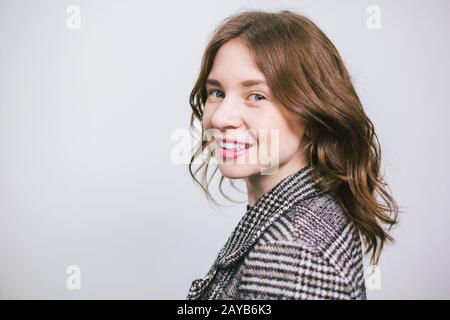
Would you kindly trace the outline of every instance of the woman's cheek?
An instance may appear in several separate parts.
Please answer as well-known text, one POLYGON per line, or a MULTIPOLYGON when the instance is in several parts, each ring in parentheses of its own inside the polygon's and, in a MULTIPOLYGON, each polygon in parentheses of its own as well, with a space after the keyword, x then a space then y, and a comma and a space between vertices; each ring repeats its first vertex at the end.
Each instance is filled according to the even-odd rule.
POLYGON ((205 107, 203 116, 202 123, 203 127, 206 129, 211 127, 211 116, 212 116, 209 108, 205 107))

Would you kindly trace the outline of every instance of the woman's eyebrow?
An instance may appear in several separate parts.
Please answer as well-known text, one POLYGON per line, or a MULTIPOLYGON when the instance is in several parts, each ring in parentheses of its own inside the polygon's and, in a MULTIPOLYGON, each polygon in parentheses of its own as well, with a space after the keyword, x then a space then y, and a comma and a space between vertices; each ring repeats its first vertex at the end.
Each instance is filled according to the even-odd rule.
MULTIPOLYGON (((266 81, 261 79, 248 79, 250 80, 246 80, 242 81, 240 85, 243 87, 249 87, 257 85, 267 85, 266 81)), ((206 80, 206 84, 207 84, 215 86, 221 86, 220 81, 219 81, 215 79, 208 79, 206 80)))

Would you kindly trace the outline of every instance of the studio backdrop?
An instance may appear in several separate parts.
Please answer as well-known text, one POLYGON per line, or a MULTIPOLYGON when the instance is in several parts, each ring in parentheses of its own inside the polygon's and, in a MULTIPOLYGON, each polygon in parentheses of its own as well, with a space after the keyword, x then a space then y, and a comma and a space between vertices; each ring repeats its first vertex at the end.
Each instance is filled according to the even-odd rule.
MULTIPOLYGON (((387 244, 376 270, 370 270, 369 260, 365 259, 367 299, 450 299, 450 293, 450 199, 449 144, 450 4, 447 0, 241 1, 53 0, 0 0, 0 299, 185 299, 192 280, 204 276, 229 235, 245 212, 246 196, 225 183, 225 192, 240 203, 235 204, 220 196, 217 177, 211 183, 211 192, 225 207, 216 207, 209 202, 188 171, 189 153, 196 143, 189 129, 191 113, 189 97, 199 71, 202 55, 214 29, 229 15, 248 9, 275 11, 286 9, 306 15, 327 34, 341 54, 366 112, 374 123, 382 149, 382 171, 402 211, 399 225, 393 230, 394 244, 387 244)), ((246 187, 238 181, 237 185, 242 191, 246 187)))

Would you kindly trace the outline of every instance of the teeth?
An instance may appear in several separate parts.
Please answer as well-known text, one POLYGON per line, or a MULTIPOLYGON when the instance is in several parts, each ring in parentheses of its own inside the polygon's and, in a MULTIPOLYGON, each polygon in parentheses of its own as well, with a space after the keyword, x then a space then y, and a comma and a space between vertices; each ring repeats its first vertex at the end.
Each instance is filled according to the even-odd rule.
POLYGON ((219 140, 218 143, 219 147, 226 149, 238 150, 245 149, 245 144, 226 143, 223 143, 225 142, 219 140))

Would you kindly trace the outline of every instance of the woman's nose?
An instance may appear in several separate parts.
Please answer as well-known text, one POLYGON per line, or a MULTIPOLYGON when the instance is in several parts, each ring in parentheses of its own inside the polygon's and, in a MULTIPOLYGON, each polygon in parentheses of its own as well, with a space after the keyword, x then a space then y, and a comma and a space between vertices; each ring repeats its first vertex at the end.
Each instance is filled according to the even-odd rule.
POLYGON ((211 118, 211 122, 214 128, 220 129, 226 129, 232 127, 239 127, 241 124, 241 116, 240 112, 239 103, 236 99, 225 98, 219 106, 211 118))

